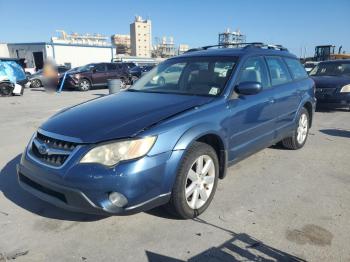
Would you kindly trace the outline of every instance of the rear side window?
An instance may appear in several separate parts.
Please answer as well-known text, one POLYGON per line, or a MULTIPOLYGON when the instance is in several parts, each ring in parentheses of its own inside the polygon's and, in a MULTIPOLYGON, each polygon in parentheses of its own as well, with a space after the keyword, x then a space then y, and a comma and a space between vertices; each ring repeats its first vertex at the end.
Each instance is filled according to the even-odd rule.
POLYGON ((285 61, 289 69, 292 74, 293 78, 294 79, 298 80, 299 79, 303 79, 308 77, 307 73, 306 73, 305 69, 297 59, 289 58, 284 58, 285 61))
POLYGON ((268 73, 265 62, 263 58, 264 57, 251 57, 253 58, 248 58, 247 60, 242 67, 239 79, 238 84, 244 82, 258 82, 262 84, 263 88, 269 87, 268 74, 268 73))
POLYGON ((271 83, 273 86, 276 85, 283 84, 291 81, 292 79, 290 75, 286 65, 280 57, 266 57, 266 59, 270 73, 271 79, 271 83))
POLYGON ((105 64, 98 64, 96 65, 95 66, 96 72, 102 72, 106 71, 105 66, 105 64))

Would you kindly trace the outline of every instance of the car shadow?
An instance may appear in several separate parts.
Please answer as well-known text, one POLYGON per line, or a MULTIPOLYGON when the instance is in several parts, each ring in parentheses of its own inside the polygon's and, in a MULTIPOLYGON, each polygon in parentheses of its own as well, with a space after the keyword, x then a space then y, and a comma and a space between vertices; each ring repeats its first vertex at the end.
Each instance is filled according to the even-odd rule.
POLYGON ((31 88, 28 90, 32 91, 37 92, 45 92, 47 91, 43 88, 31 88))
POLYGON ((328 106, 322 105, 323 106, 317 105, 316 108, 316 112, 324 113, 328 113, 343 112, 349 112, 349 110, 345 108, 341 108, 328 106))
POLYGON ((320 132, 330 136, 336 136, 341 137, 350 138, 350 132, 349 130, 337 129, 323 129, 319 130, 320 132))
MULTIPOLYGON (((189 258, 187 261, 231 261, 250 261, 269 262, 273 261, 296 262, 303 262, 307 261, 303 259, 270 246, 245 233, 236 233, 232 231, 207 222, 199 218, 194 219, 194 221, 200 223, 210 226, 223 231, 229 234, 231 238, 218 246, 210 248, 200 253, 189 258)), ((159 254, 146 250, 145 252, 149 262, 158 262, 162 261, 173 262, 181 262, 182 260, 159 254)))
POLYGON ((172 220, 183 220, 183 219, 176 216, 172 214, 167 210, 165 206, 160 206, 144 212, 146 213, 146 214, 162 218, 172 220))
MULTIPOLYGON (((101 220, 107 217, 103 216, 84 214, 71 212, 61 209, 43 201, 30 194, 21 188, 18 182, 17 178, 16 169, 16 165, 20 162, 21 154, 19 154, 5 165, 0 172, 0 190, 6 198, 22 208, 23 208, 33 213, 43 217, 52 218, 60 220, 73 221, 85 222, 101 220)), ((6 211, 0 210, 4 212, 6 211)))
POLYGON ((92 95, 100 97, 103 97, 109 94, 97 93, 95 93, 93 94, 92 95))

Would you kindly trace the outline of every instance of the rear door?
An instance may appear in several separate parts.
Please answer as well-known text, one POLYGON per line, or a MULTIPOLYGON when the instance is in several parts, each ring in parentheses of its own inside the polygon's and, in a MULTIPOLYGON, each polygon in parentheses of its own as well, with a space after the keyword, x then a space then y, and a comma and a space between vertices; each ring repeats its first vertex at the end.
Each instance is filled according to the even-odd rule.
POLYGON ((273 100, 273 109, 275 113, 275 121, 273 129, 275 130, 275 140, 279 137, 283 137, 288 130, 292 127, 293 122, 297 109, 299 103, 300 95, 298 92, 297 84, 295 82, 292 78, 287 66, 282 58, 278 56, 267 56, 266 59, 270 75, 271 81, 271 96, 273 100))
POLYGON ((117 67, 118 67, 116 63, 108 63, 107 66, 107 79, 117 79, 119 78, 118 73, 117 67))
POLYGON ((94 71, 92 74, 92 81, 94 85, 106 85, 107 83, 108 73, 107 75, 106 64, 104 63, 99 63, 101 64, 96 64, 94 67, 94 71))

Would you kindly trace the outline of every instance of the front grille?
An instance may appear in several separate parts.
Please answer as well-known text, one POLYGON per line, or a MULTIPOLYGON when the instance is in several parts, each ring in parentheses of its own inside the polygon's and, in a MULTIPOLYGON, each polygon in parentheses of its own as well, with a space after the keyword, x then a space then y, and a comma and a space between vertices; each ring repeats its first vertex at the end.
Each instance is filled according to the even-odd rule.
POLYGON ((72 152, 77 146, 79 144, 75 143, 61 140, 55 138, 49 137, 38 132, 32 143, 30 152, 32 156, 44 163, 57 167, 63 165, 68 158, 72 152))
POLYGON ((19 177, 20 181, 33 188, 41 192, 56 198, 66 203, 67 203, 67 201, 65 195, 59 192, 52 190, 37 183, 25 176, 20 173, 19 172, 19 177))

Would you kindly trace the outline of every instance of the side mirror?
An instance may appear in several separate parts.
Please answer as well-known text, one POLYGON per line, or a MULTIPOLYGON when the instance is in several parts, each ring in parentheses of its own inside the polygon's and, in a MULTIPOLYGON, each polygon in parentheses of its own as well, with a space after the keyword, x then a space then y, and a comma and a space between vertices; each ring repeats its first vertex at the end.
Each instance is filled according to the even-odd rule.
POLYGON ((262 86, 260 82, 252 82, 248 81, 250 82, 243 82, 238 85, 235 87, 235 91, 239 94, 246 95, 253 95, 258 93, 262 90, 262 86))
POLYGON ((96 73, 96 68, 91 68, 91 72, 94 73, 96 73))

